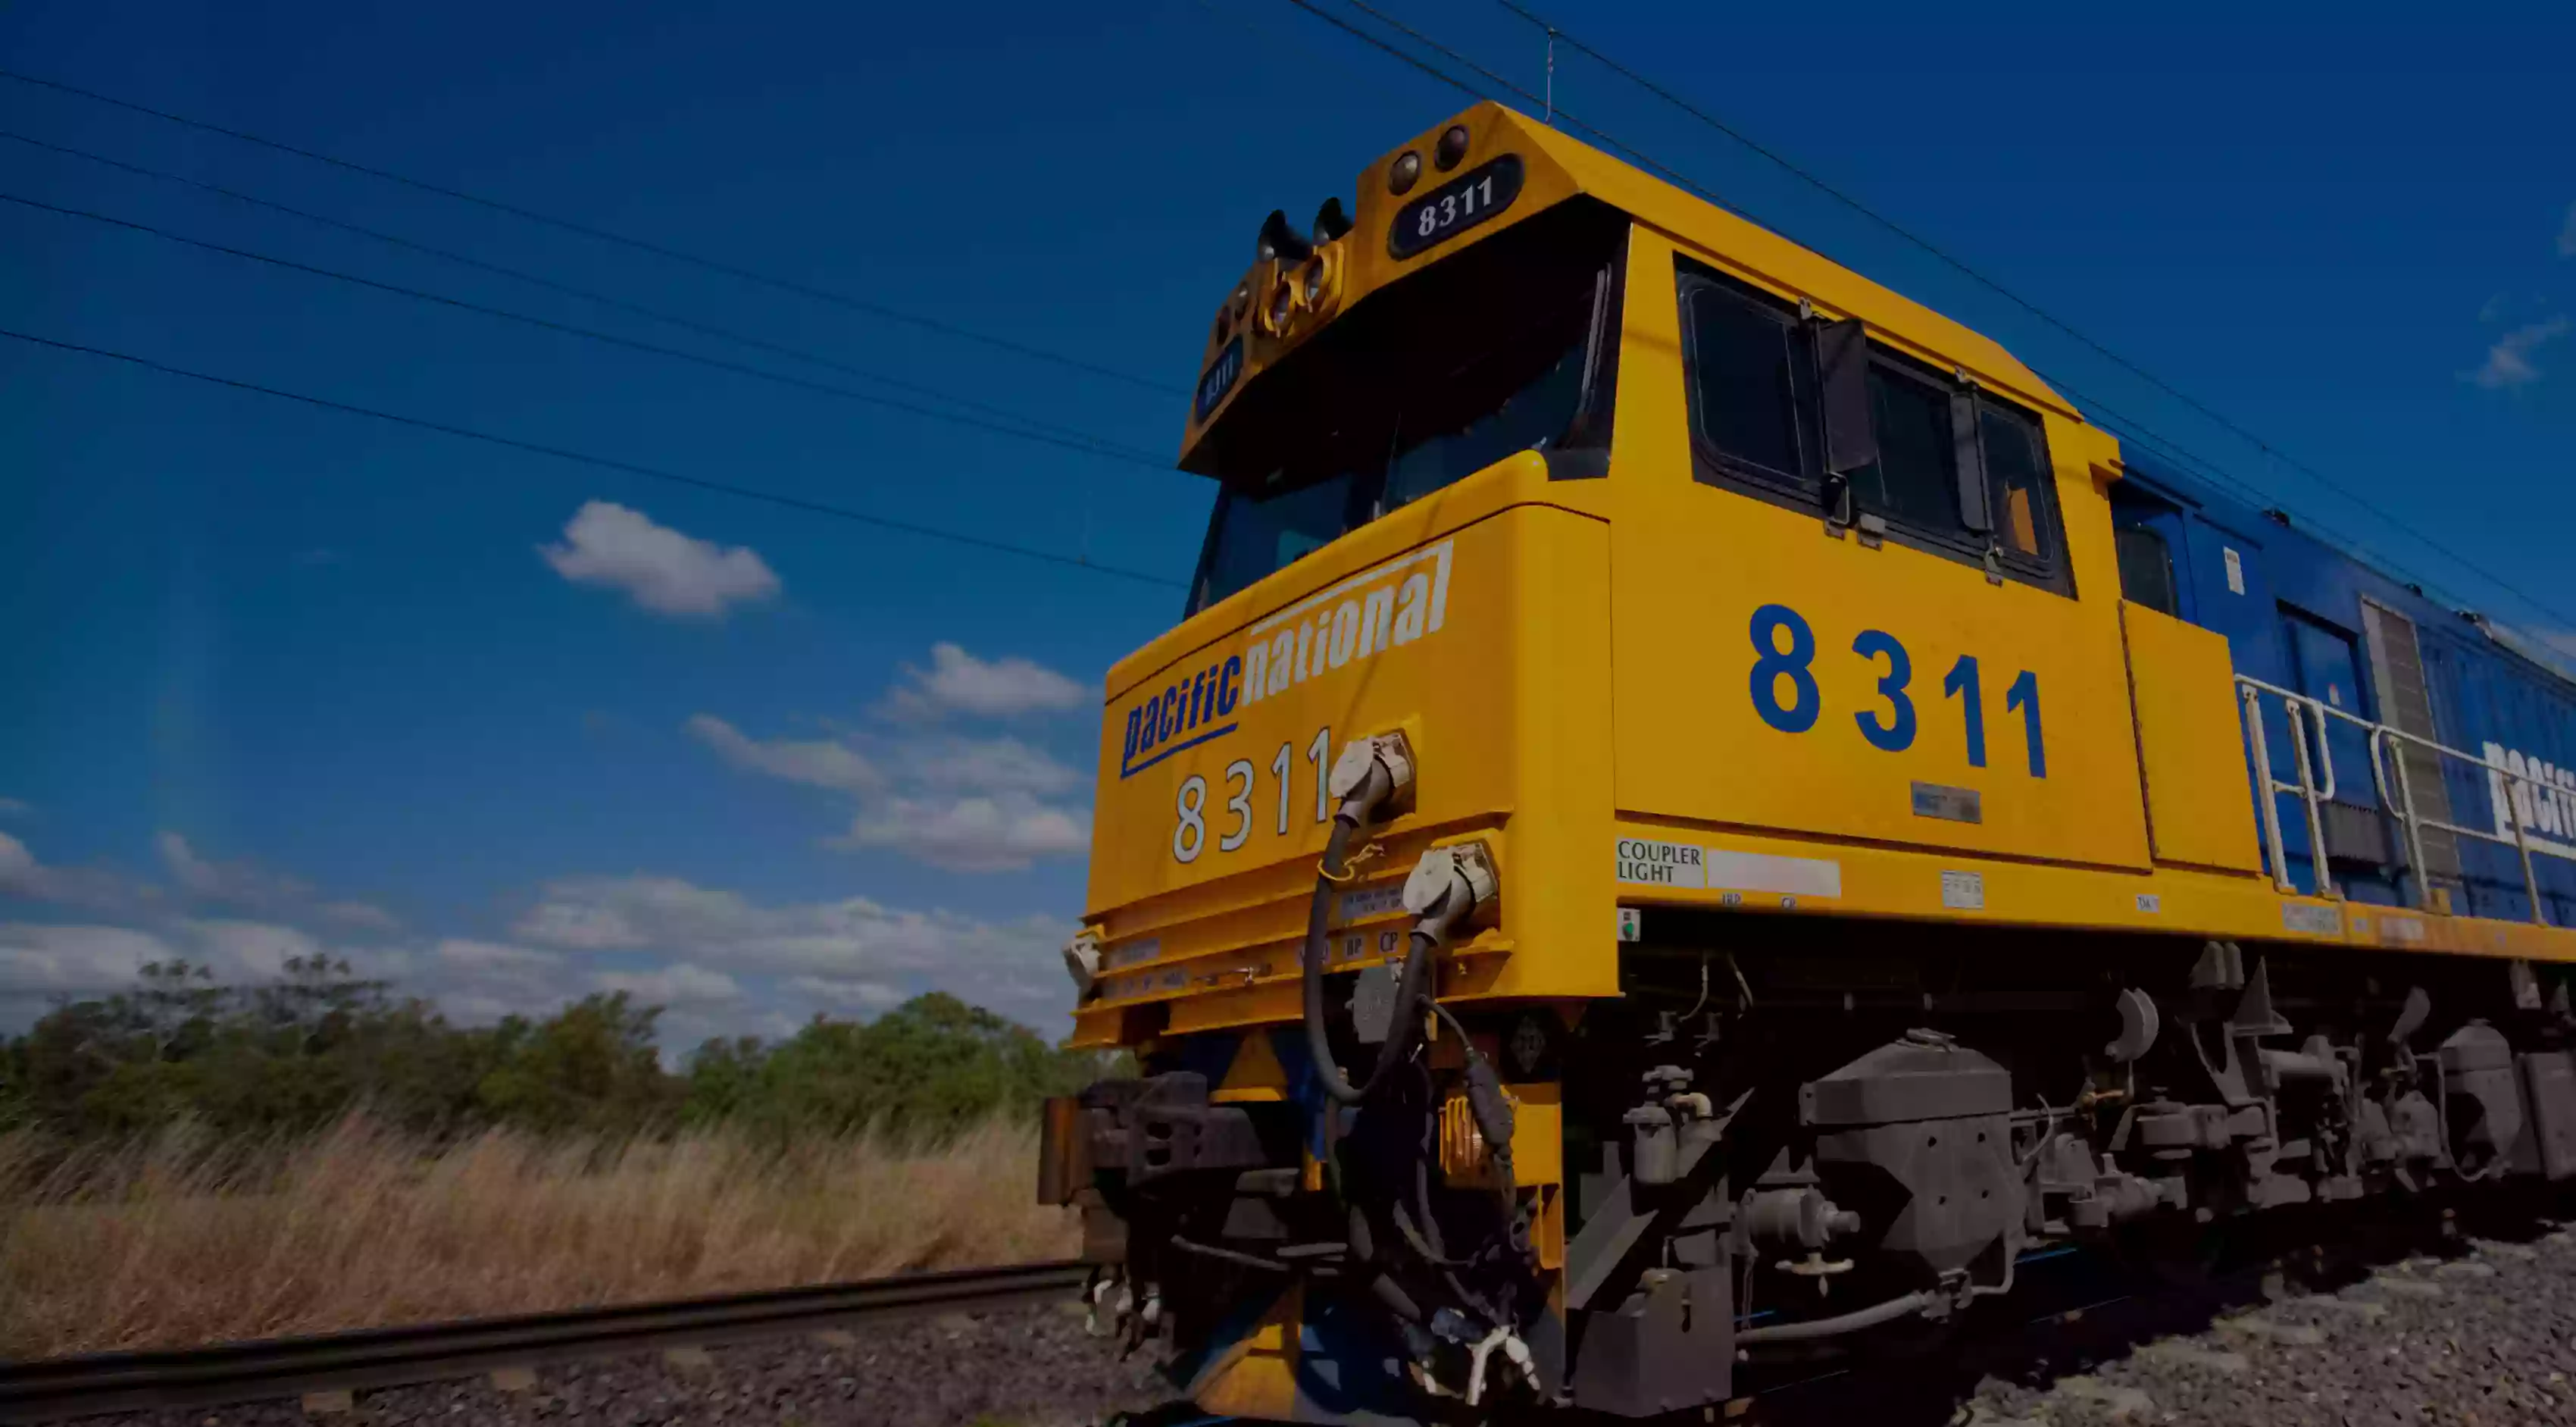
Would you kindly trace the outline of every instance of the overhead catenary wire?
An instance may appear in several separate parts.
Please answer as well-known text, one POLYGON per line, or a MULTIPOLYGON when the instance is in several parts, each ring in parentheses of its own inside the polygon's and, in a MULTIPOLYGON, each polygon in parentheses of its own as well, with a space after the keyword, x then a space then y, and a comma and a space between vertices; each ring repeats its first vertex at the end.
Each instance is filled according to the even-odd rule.
POLYGON ((872 300, 803 282, 446 185, 76 86, 66 82, 0 67, 0 79, 63 94, 311 161, 526 221, 791 294, 1099 377, 1166 394, 1188 394, 1188 388, 872 300))
MULTIPOLYGON (((1341 2, 1472 73, 1502 93, 1530 105, 1543 106, 1553 115, 1554 122, 1591 138, 1598 145, 1683 188, 1727 212, 1754 222, 1751 214, 1644 151, 1575 116, 1545 96, 1538 95, 1386 13, 1359 0, 1341 2)), ((1451 76, 1358 27, 1320 9, 1312 0, 1287 0, 1291 4, 1478 99, 1492 99, 1496 96, 1451 76)))
POLYGON ((1170 463, 1138 449, 1117 445, 1085 433, 1009 413, 996 420, 806 378, 408 286, 192 236, 140 222, 0 191, 0 201, 135 232, 178 244, 561 334, 920 416, 969 428, 1167 472, 1175 469, 1170 463))
MULTIPOLYGON (((374 228, 325 215, 207 181, 172 173, 0 128, 0 139, 159 181, 179 185, 412 252, 497 275, 692 332, 798 360, 998 419, 1114 447, 1115 443, 1086 432, 946 392, 932 386, 889 375, 824 354, 729 328, 374 228)), ((1124 453, 1169 468, 1149 452, 1121 447, 1124 453)))
MULTIPOLYGON (((1184 388, 1037 346, 840 292, 785 278, 721 260, 438 183, 99 92, 61 81, 0 67, 0 78, 150 117, 160 121, 208 133, 475 206, 598 241, 610 243, 771 288, 1039 360, 1161 392, 1180 393, 1184 388)), ((1776 152, 1556 26, 1553 22, 1510 0, 1496 0, 1515 15, 1549 34, 1551 43, 1561 39, 1606 68, 1673 105, 1930 254, 2137 375, 2268 454, 2382 520, 2414 537, 2418 542, 2536 610, 2561 618, 2576 618, 2541 601, 2424 534, 2372 502, 2349 491, 2312 466, 2286 454, 2271 443, 2148 372, 1974 268, 1776 152)), ((1612 135, 1569 114, 1554 104, 1554 94, 1535 95, 1416 30, 1357 0, 1345 0, 1356 9, 1479 75, 1487 82, 1527 103, 1538 105, 1556 121, 1579 131, 1725 210, 1750 218, 1742 209, 1612 135)), ((2152 440, 2213 477, 2258 501, 2267 498, 2243 481, 2227 474, 2222 466, 2133 418, 2123 417, 2078 394, 2053 377, 2046 379, 2089 407, 2102 410, 2118 424, 2152 440)), ((1299 8, 1445 84, 1479 99, 1493 96, 1324 11, 1308 0, 1289 0, 1299 8)), ((542 283, 601 302, 618 301, 418 244, 409 244, 422 251, 506 273, 527 281, 542 283)), ((699 330, 751 345, 761 345, 761 340, 697 324, 699 330)), ((629 304, 619 304, 659 320, 685 325, 690 321, 629 304)), ((773 349, 806 361, 829 365, 831 360, 771 344, 773 349)), ((2360 544, 2310 519, 2310 527, 2348 545, 2360 544)), ((861 371, 868 379, 891 384, 895 379, 861 371)), ((2403 576, 2408 573, 2383 557, 2381 561, 2403 576)), ((369 232, 369 236, 392 242, 407 241, 369 232)), ((321 222, 338 223, 315 215, 302 215, 321 222)), ((143 173, 136 165, 119 165, 143 173)), ((941 398, 968 404, 957 398, 941 398)))
MULTIPOLYGON (((2050 371, 2032 368, 2048 384, 2084 409, 2088 418, 2128 442, 2141 447, 2226 490, 2259 510, 2276 499, 2207 457, 2173 440, 2132 416, 2072 386, 2050 371)), ((2469 603, 2441 583, 2410 572, 2397 561, 2373 551, 2368 543, 2302 513, 2298 519, 2307 532, 2411 584, 2419 592, 2435 592, 2464 613, 2469 603)))
POLYGON ((879 515, 843 506, 411 415, 188 368, 131 353, 0 327, 0 337, 52 350, 95 357, 178 378, 443 434, 448 436, 688 488, 722 494, 937 541, 1020 557, 1137 583, 1172 589, 1186 588, 1183 580, 959 531, 879 515))
POLYGON ((1563 42, 1624 79, 1741 146, 2156 389, 2276 461, 2303 474, 2323 488, 2416 540, 2419 544, 2538 610, 2559 618, 2576 618, 2486 571, 2479 562, 2426 535, 2420 528, 2339 482, 2320 469, 2292 455, 2258 433, 2017 292, 1994 277, 1704 109, 1589 44, 1515 0, 1493 0, 1497 5, 1542 31, 1549 39, 1551 77, 1554 44, 1563 42))
MULTIPOLYGON (((1493 88, 1533 106, 1545 106, 1559 125, 1573 130, 1727 212, 1801 242, 1784 226, 1755 215, 1649 154, 1568 113, 1553 97, 1534 94, 1432 37, 1360 0, 1341 2, 1482 79, 1493 88)), ((2138 374, 2254 444, 2275 459, 2306 474, 2317 483, 2414 538, 2429 549, 2542 614, 2576 623, 2576 614, 2560 610, 2490 572, 2476 562, 2421 534, 2412 526, 2232 423, 2142 370, 2138 374)), ((2090 409, 2100 410, 2118 425, 2146 436, 2259 503, 2270 499, 2213 461, 2135 418, 2114 413, 2043 372, 2041 377, 2090 409)), ((1452 75, 1394 44, 1322 9, 1314 0, 1286 0, 1290 4, 1447 85, 1480 100, 1499 96, 1452 75)), ((2134 372, 2138 370, 2123 358, 1977 272, 1960 265, 1969 275, 2134 372)), ((1515 12, 1608 67, 1613 63, 1543 18, 1514 6, 1515 12)), ((1784 158, 1743 139, 1773 162, 1789 167, 1841 201, 1861 209, 1859 201, 1796 169, 1784 158)), ((1862 208, 1872 219, 1895 230, 1944 261, 1956 264, 1955 259, 1875 212, 1862 208)), ((2375 560, 2403 578, 2439 587, 2382 556, 2375 560)), ((2362 544, 2311 520, 2309 528, 2352 548, 2362 544)), ((1732 139, 1742 137, 1719 125, 1732 139)), ((1667 94, 1662 96, 1677 104, 1684 102, 1667 94)), ((1800 244, 1821 252, 1813 243, 1800 244)))

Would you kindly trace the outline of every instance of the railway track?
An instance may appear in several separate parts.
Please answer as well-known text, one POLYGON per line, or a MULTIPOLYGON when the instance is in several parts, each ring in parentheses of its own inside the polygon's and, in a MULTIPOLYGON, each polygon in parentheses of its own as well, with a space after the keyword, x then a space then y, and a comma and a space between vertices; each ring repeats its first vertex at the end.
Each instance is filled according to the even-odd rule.
MULTIPOLYGON (((2576 1204, 2555 1197, 2451 1218, 2432 1206, 2401 1216, 2360 1206, 2246 1224, 2247 1235, 2191 1266, 2056 1249, 2024 1255, 2016 1294, 1986 1303, 1954 1328, 1853 1359, 1819 1343, 1810 1354, 1747 1366, 1723 1418, 1756 1427, 1822 1427, 1866 1419, 1883 1427, 1940 1427, 1964 1411, 2020 1423, 2038 1396, 2081 1421, 2092 1407, 2151 1395, 2162 1406, 2238 1425, 2268 1419, 2227 1406, 2225 1376, 2188 1386, 2182 1379, 2223 1369, 2260 1377, 2282 1352, 2315 1354, 2328 1335, 2359 1364, 2377 1363, 2402 1340, 2366 1336, 2382 1313, 2474 1307, 2495 1266, 2529 1260, 2545 1234, 2569 1255, 2564 1225, 2576 1204), (2474 1253, 2490 1266, 2437 1264, 2474 1253), (2123 1362, 2149 1363, 2162 1377, 2120 1367, 2123 1362)), ((264 1422, 291 1420, 295 1399, 322 1391, 463 1382, 506 1368, 633 1356, 664 1348, 776 1339, 787 1353, 831 1352, 793 1341, 818 1329, 876 1319, 901 1334, 892 1320, 1072 1298, 1084 1267, 1055 1263, 171 1352, 127 1353, 0 1365, 0 1422, 49 1421, 92 1414, 268 1400, 264 1422)), ((978 1401, 972 1414, 936 1393, 876 1397, 847 1395, 746 1417, 743 1422, 836 1420, 834 1402, 856 1402, 865 1421, 1012 1420, 1025 1404, 1011 1397, 978 1401)), ((890 1337, 874 1345, 908 1362, 982 1375, 994 1351, 1017 1352, 1034 1326, 1079 1340, 1074 1325, 1001 1319, 998 1334, 961 1344, 934 1328, 911 1349, 890 1337)), ((1135 1427, 1219 1427, 1227 1421, 1180 1402, 1119 1414, 1141 1381, 1092 1397, 1108 1421, 1135 1427)), ((738 1396, 714 1419, 674 1406, 675 1419, 730 1421, 746 1380, 791 1386, 814 1372, 792 1356, 723 1383, 738 1396)), ((1039 1385, 1026 1403, 1061 1401, 1067 1357, 1021 1375, 1039 1385)), ((620 1420, 618 1398, 583 1390, 589 1420, 620 1420)), ((2388 1369, 2370 1387, 2400 1396, 2416 1390, 2388 1369)), ((508 1401, 529 1385, 494 1381, 483 1402, 508 1401)), ((2574 1356, 2541 1364, 2525 1376, 2576 1367, 2574 1356)), ((663 1370, 649 1363, 626 1372, 657 1382, 663 1370)))
POLYGON ((1081 1262, 1058 1261, 914 1275, 654 1303, 619 1305, 179 1349, 105 1353, 25 1362, 0 1362, 0 1423, 43 1422, 84 1415, 153 1408, 195 1407, 468 1377, 500 1368, 658 1348, 777 1336, 862 1322, 1006 1307, 1074 1295, 1087 1275, 1081 1262))

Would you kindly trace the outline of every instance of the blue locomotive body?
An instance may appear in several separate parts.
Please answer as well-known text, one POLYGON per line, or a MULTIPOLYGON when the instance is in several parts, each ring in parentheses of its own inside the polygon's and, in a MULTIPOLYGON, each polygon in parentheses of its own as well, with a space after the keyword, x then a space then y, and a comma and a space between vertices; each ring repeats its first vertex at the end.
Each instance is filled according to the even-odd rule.
MULTIPOLYGON (((2314 700, 2334 713, 2299 720, 2280 698, 2256 701, 2273 779, 2296 788, 2302 741, 2321 800, 2325 876, 2348 898, 2363 903, 2444 907, 2456 914, 2521 921, 2540 919, 2561 927, 2576 922, 2576 680, 2547 664, 2554 652, 2441 603, 2272 513, 2253 509, 2154 459, 2132 452, 2113 499, 2125 596, 2227 636, 2237 675, 2314 700), (2454 758, 2405 741, 2377 749, 2361 721, 2382 724, 2468 756, 2454 758), (2410 794, 2423 831, 2410 840, 2398 808, 2410 794)), ((2318 890, 2317 839, 2296 793, 2274 792, 2283 863, 2301 891, 2318 890)), ((2249 754, 2249 794, 2262 799, 2249 754)))

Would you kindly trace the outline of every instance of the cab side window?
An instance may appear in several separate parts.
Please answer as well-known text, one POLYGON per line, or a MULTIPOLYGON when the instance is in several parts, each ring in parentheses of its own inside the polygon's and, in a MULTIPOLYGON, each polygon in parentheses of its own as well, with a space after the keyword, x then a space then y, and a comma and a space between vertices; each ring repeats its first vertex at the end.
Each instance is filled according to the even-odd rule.
POLYGON ((1813 354, 1799 332, 1796 316, 1752 294, 1710 281, 1687 288, 1684 297, 1685 331, 1694 381, 1693 411, 1699 442, 1736 476, 1794 489, 1812 490, 1819 474, 1809 459, 1812 440, 1802 428, 1801 412, 1812 404, 1813 354))
POLYGON ((2179 619, 2178 585, 2169 548, 2161 534, 2145 526, 2126 524, 2116 527, 2113 539, 2124 599, 2179 619))
POLYGON ((1814 511, 1836 528, 1857 527, 1865 537, 1984 567, 1990 574, 2070 595, 2043 427, 2037 417, 1952 372, 1944 372, 1868 338, 1858 320, 1831 322, 1684 258, 1677 273, 1696 477, 1705 483, 1733 487, 1773 504, 1814 511))
POLYGON ((1982 402, 1979 415, 1984 461, 1992 492, 1990 510, 1995 541, 2004 557, 2045 563, 2054 556, 2046 536, 2049 528, 2044 440, 2037 422, 1992 402, 1982 402))
POLYGON ((1956 530, 1959 526, 1956 444, 1949 394, 1909 374, 1875 362, 1868 375, 1878 462, 1853 473, 1852 482, 1862 510, 1880 513, 1889 520, 1928 530, 1956 530))

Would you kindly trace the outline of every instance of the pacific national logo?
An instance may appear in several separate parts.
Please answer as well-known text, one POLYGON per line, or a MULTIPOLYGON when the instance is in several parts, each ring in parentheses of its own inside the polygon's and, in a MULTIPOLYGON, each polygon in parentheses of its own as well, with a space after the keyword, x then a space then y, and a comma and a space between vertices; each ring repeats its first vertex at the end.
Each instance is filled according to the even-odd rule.
POLYGON ((2517 821, 2532 848, 2565 857, 2576 857, 2576 769, 2562 768, 2493 741, 2483 743, 2495 835, 2510 841, 2517 821))
POLYGON ((1246 628, 1242 648, 1139 700, 1126 714, 1120 773, 1122 779, 1176 754, 1233 733, 1241 706, 1285 693, 1295 685, 1345 669, 1439 632, 1444 625, 1451 564, 1451 542, 1444 540, 1353 576, 1246 628))

